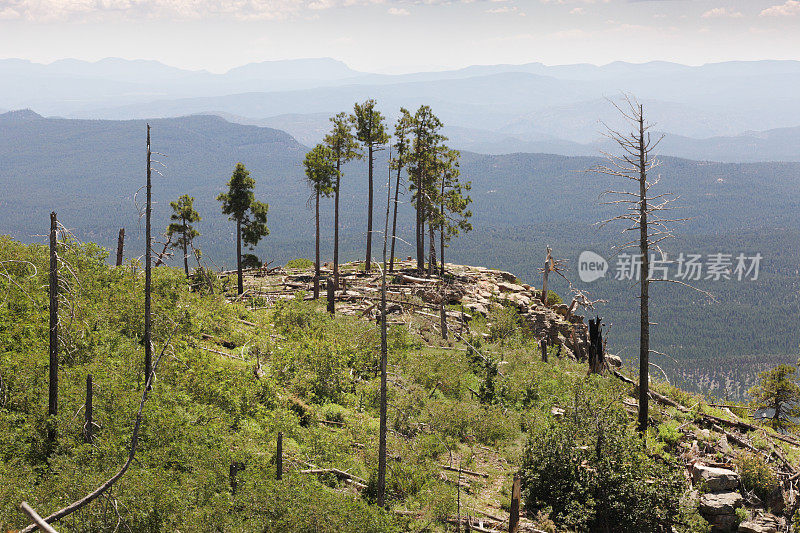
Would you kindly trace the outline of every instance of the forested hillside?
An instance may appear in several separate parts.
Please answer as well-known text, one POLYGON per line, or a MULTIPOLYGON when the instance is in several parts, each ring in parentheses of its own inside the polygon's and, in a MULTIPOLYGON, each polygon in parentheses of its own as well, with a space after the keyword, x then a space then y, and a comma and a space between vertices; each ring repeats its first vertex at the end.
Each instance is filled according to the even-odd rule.
MULTIPOLYGON (((777 361, 794 361, 800 341, 791 320, 774 320, 774 316, 797 317, 797 240, 800 163, 725 164, 665 158, 660 172, 663 189, 680 194, 681 215, 692 219, 677 228, 679 238, 670 242, 670 253, 762 253, 762 276, 756 281, 699 282, 700 287, 713 292, 717 302, 673 284, 655 287, 653 335, 657 350, 670 356, 655 360, 673 379, 685 375, 687 388, 702 387, 722 396, 742 394, 757 367, 777 361), (726 377, 739 382, 726 387, 726 377)), ((144 122, 45 119, 26 111, 0 116, 0 188, 0 228, 23 241, 41 241, 51 208, 79 238, 114 248, 119 227, 126 227, 128 257, 143 254, 143 227, 133 198, 144 182, 144 122)), ((609 183, 597 175, 585 172, 597 159, 531 154, 492 156, 464 153, 460 164, 463 179, 472 181, 474 231, 456 239, 447 256, 460 263, 488 264, 513 271, 526 281, 536 282, 547 244, 553 247, 555 256, 569 260, 569 279, 579 284, 575 269, 579 252, 589 248, 612 260, 611 246, 622 242, 613 229, 593 226, 611 212, 597 198, 609 183)), ((257 180, 256 196, 269 203, 269 234, 255 252, 261 259, 279 264, 296 257, 312 257, 314 235, 313 212, 306 203, 312 192, 303 182, 301 160, 307 149, 281 131, 229 123, 213 116, 152 120, 153 149, 164 154, 153 184, 160 198, 175 199, 184 192, 196 197, 195 207, 203 218, 196 244, 220 268, 233 266, 232 228, 215 200, 238 161, 244 162, 257 180)), ((634 356, 635 290, 626 282, 605 280, 582 287, 606 301, 597 311, 614 326, 609 335, 610 346, 625 358, 634 356)), ((342 181, 342 253, 345 260, 360 257, 363 249, 366 163, 357 161, 345 166, 342 181)), ((331 259, 332 201, 324 200, 321 204, 323 261, 331 259)), ((413 236, 413 217, 408 196, 401 196, 397 234, 410 242, 413 236)), ((169 203, 158 201, 154 207, 156 237, 168 224, 169 203)), ((413 255, 411 246, 399 242, 397 256, 413 255)), ((377 169, 385 169, 387 152, 378 152, 377 169)), ((377 171, 377 184, 385 183, 385 170, 377 171)), ((564 291, 565 285, 556 278, 555 289, 564 291)))
MULTIPOLYGON (((54 244, 58 259, 59 296, 57 413, 48 417, 48 248, 1 238, 0 252, 0 528, 16 530, 31 522, 18 506, 24 500, 43 516, 83 499, 106 482, 111 487, 54 523, 58 531, 167 531, 372 532, 472 530, 506 532, 519 512, 518 532, 594 531, 708 533, 712 523, 724 531, 765 531, 797 522, 795 492, 800 441, 780 430, 783 418, 755 426, 744 403, 722 408, 654 378, 649 428, 643 439, 633 427, 638 391, 612 358, 591 372, 584 355, 552 346, 543 352, 537 317, 544 317, 547 336, 586 330, 582 317, 558 318, 559 308, 501 296, 505 290, 534 291, 505 281, 514 275, 486 268, 449 267, 451 281, 474 283, 471 292, 494 291, 487 316, 450 305, 450 339, 445 339, 413 285, 437 282, 408 276, 401 269, 392 277, 394 306, 388 332, 388 407, 386 500, 377 505, 380 389, 380 334, 368 296, 353 313, 352 291, 338 291, 335 318, 301 289, 286 291, 288 280, 309 280, 313 271, 288 266, 258 270, 247 278, 248 298, 237 298, 227 277, 186 280, 182 269, 155 268, 152 285, 154 376, 149 394, 143 376, 144 275, 137 259, 112 268, 102 248, 61 237, 54 244)), ((375 279, 361 272, 362 264, 344 264, 348 287, 364 290, 375 279)), ((759 380, 769 398, 769 374, 759 380)))

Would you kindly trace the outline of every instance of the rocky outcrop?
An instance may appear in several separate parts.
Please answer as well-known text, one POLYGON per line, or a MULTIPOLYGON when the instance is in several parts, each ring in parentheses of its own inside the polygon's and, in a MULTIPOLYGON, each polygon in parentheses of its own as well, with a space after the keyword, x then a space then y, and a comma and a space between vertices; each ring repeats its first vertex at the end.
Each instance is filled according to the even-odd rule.
POLYGON ((694 465, 693 472, 693 481, 696 486, 700 486, 709 492, 715 492, 737 490, 740 484, 740 478, 738 474, 732 470, 708 466, 698 462, 694 465))
POLYGON ((737 530, 738 533, 778 533, 782 528, 783 524, 783 520, 771 514, 765 514, 746 520, 740 524, 737 530))
POLYGON ((735 491, 727 491, 703 494, 700 498, 699 510, 701 514, 712 526, 712 531, 723 533, 733 531, 739 519, 736 515, 736 509, 743 506, 744 500, 740 493, 735 491))
POLYGON ((738 491, 725 491, 703 494, 700 498, 700 510, 702 514, 711 517, 715 517, 727 515, 735 515, 735 510, 743 505, 744 499, 738 491))
POLYGON ((738 491, 740 484, 740 477, 735 471, 725 468, 715 467, 698 462, 693 465, 692 472, 692 480, 696 488, 707 492, 701 495, 699 503, 699 510, 701 514, 712 526, 712 531, 723 533, 734 531, 739 519, 735 511, 746 503, 744 498, 738 491))

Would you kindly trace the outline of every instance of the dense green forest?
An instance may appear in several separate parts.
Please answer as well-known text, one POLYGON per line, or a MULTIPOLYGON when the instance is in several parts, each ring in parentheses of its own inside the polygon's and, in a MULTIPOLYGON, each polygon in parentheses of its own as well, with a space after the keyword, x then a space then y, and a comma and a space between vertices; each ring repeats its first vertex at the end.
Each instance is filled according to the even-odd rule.
MULTIPOLYGON (((778 361, 794 361, 800 341, 789 317, 797 315, 797 238, 800 165, 789 163, 725 164, 663 158, 661 187, 680 195, 681 215, 691 219, 676 228, 676 238, 668 245, 674 253, 763 253, 762 273, 757 281, 700 282, 717 300, 711 301, 694 291, 672 285, 654 287, 654 349, 669 355, 655 360, 677 382, 724 397, 742 395, 755 371, 778 361)), ((4 232, 28 242, 41 242, 51 207, 78 238, 113 248, 119 227, 126 227, 128 258, 143 254, 142 193, 133 199, 142 184, 144 135, 143 121, 95 121, 44 119, 28 112, 3 115, 0 131, 2 206, 0 225, 4 232)), ((623 241, 612 228, 601 229, 593 225, 611 212, 597 200, 609 182, 586 171, 597 159, 531 154, 492 156, 464 153, 461 158, 461 177, 472 182, 472 232, 459 237, 446 254, 454 262, 490 265, 512 271, 522 280, 537 285, 546 245, 552 246, 556 256, 567 260, 568 278, 579 285, 576 270, 578 253, 589 248, 612 260, 613 246, 623 241)), ((176 198, 185 192, 196 198, 195 207, 203 218, 197 243, 207 260, 222 268, 235 265, 232 229, 215 200, 236 162, 244 160, 257 182, 256 195, 270 204, 269 223, 271 232, 255 250, 260 259, 278 265, 296 257, 313 257, 314 213, 306 204, 311 192, 303 182, 302 158, 307 149, 280 131, 233 124, 212 116, 152 120, 154 150, 164 154, 154 184, 160 198, 176 198)), ((612 327, 608 337, 611 350, 631 359, 636 339, 634 308, 635 289, 622 282, 605 280, 581 287, 604 301, 596 310, 612 327)), ((343 167, 341 209, 341 259, 350 260, 362 257, 365 231, 366 165, 357 160, 343 167)), ((332 200, 321 203, 321 244, 323 261, 332 259, 332 200)), ((413 244, 413 210, 407 193, 399 198, 398 235, 413 244)), ((167 201, 154 205, 154 228, 166 228, 170 209, 167 201)), ((414 255, 413 246, 398 241, 397 256, 414 255)), ((386 151, 377 153, 376 169, 386 169, 386 151)), ((555 278, 556 290, 566 291, 566 285, 555 278)), ((386 179, 376 171, 376 183, 386 179)))

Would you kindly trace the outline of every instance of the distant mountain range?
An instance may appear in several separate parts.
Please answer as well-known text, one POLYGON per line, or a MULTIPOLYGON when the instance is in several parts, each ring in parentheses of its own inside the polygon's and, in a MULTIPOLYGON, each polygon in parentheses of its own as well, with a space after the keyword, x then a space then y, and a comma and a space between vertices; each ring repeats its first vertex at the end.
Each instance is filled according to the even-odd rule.
POLYGON ((540 64, 473 66, 457 70, 391 75, 360 72, 330 58, 259 62, 238 67, 223 73, 184 70, 149 61, 110 58, 93 63, 67 59, 44 65, 17 59, 0 60, 0 109, 30 108, 43 115, 79 118, 130 119, 213 113, 244 123, 277 126, 306 143, 317 142, 327 127, 327 116, 351 108, 354 102, 374 97, 390 120, 395 118, 401 106, 413 108, 426 102, 445 122, 454 147, 487 153, 550 152, 568 155, 595 154, 602 145, 602 124, 619 125, 619 116, 608 100, 628 91, 642 100, 648 118, 667 134, 663 154, 726 161, 799 160, 795 128, 800 125, 800 61, 727 62, 694 67, 664 62, 637 64, 618 62, 603 66, 586 65, 547 66, 540 64))

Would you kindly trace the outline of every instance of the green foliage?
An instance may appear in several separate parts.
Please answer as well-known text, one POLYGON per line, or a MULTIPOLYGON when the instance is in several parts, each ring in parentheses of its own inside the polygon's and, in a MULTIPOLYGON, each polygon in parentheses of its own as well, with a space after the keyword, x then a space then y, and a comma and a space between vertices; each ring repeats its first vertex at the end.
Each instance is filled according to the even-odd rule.
POLYGON ((737 526, 748 519, 749 515, 748 510, 742 507, 738 507, 740 508, 735 509, 735 513, 737 520, 735 526, 737 526))
POLYGON ((776 474, 764 460, 761 454, 747 452, 743 452, 736 457, 735 464, 745 490, 754 492, 763 502, 768 503, 781 489, 779 481, 776 474))
POLYGON ((293 269, 306 270, 310 269, 314 267, 314 262, 311 260, 303 258, 296 258, 298 259, 293 259, 287 262, 285 266, 286 269, 293 269))
POLYGON ((562 304, 563 302, 562 298, 555 292, 551 290, 548 290, 547 299, 547 303, 549 306, 553 306, 562 304))
POLYGON ((658 426, 658 439, 671 448, 674 448, 677 444, 682 436, 679 430, 678 432, 679 422, 672 420, 667 420, 658 426))
POLYGON ((242 254, 242 268, 245 269, 259 268, 263 265, 261 261, 256 255, 248 253, 244 253, 246 254, 242 254))
MULTIPOLYGON (((513 469, 522 462, 522 432, 530 432, 532 442, 567 441, 560 428, 571 423, 573 444, 590 449, 570 452, 599 473, 579 480, 595 500, 612 502, 608 512, 648 519, 641 507, 671 510, 670 470, 656 471, 621 413, 594 418, 618 402, 618 386, 598 377, 584 378, 585 368, 565 359, 541 363, 538 352, 515 333, 491 341, 476 333, 466 345, 434 347, 405 325, 388 330, 390 380, 388 498, 391 506, 421 513, 420 522, 370 505, 377 465, 380 335, 373 323, 353 317, 328 315, 320 303, 304 300, 303 295, 276 303, 271 310, 251 311, 241 304, 226 302, 215 286, 193 277, 191 291, 181 271, 167 267, 153 271, 154 342, 158 350, 178 325, 144 412, 140 446, 134 463, 109 500, 101 499, 70 521, 61 521, 59 531, 113 530, 119 518, 110 506, 116 499, 122 528, 137 531, 389 531, 445 528, 439 521, 455 513, 455 491, 439 478, 441 464, 453 452, 467 458, 476 446, 495 446, 513 469), (305 476, 297 473, 303 462, 345 470, 369 481, 361 498, 334 476, 305 476), (273 481, 277 432, 284 433, 284 481, 273 481), (232 359, 202 348, 224 349, 203 338, 203 333, 233 342, 232 359), (236 495, 230 490, 229 465, 241 461, 236 495), (552 420, 551 407, 570 407, 563 423, 552 420), (599 434, 603 434, 603 454, 599 460, 592 453, 599 434), (656 485, 633 482, 642 473, 656 485), (643 500, 633 511, 625 506, 636 497, 643 500), (339 422, 343 425, 319 424, 318 420, 339 422), (646 490, 659 490, 662 501, 646 490), (629 466, 634 458, 643 466, 629 466)), ((106 265, 107 252, 93 245, 63 247, 61 254, 79 278, 60 323, 64 349, 61 362, 60 410, 55 422, 59 441, 49 455, 46 445, 47 336, 46 247, 22 245, 0 236, 0 274, 0 291, 0 378, 0 529, 17 529, 27 523, 17 504, 24 499, 45 514, 93 490, 124 462, 141 389, 143 278, 135 263, 117 269, 106 265), (92 446, 82 442, 81 417, 86 373, 94 375, 96 437, 92 446)), ((543 458, 554 455, 552 446, 525 448, 526 471, 562 472, 567 466, 551 469, 543 458)), ((583 516, 587 525, 599 520, 597 511, 572 485, 578 505, 569 516, 583 516)), ((564 513, 553 511, 550 519, 564 526, 564 513)), ((516 320, 509 311, 498 315, 498 320, 516 320)))
MULTIPOLYGON (((352 132, 352 126, 350 118, 347 113, 342 112, 330 118, 332 125, 332 130, 324 137, 324 142, 332 151, 334 160, 336 164, 337 171, 341 171, 341 167, 348 162, 354 159, 360 158, 359 147, 355 137, 352 132)), ((335 187, 338 193, 341 175, 337 175, 335 187)))
POLYGON ((168 227, 166 232, 168 237, 178 236, 176 241, 172 243, 172 247, 179 247, 185 249, 192 246, 193 239, 201 234, 193 227, 192 223, 203 220, 194 208, 194 198, 188 195, 184 194, 176 201, 169 203, 173 211, 170 217, 171 222, 168 227))
POLYGON ((753 409, 770 411, 769 416, 771 425, 776 429, 785 430, 795 425, 794 419, 800 416, 800 386, 795 379, 796 367, 784 364, 760 373, 757 385, 750 389, 751 402, 753 409))
POLYGON ((521 471, 526 506, 532 514, 546 509, 550 517, 560 528, 577 531, 669 532, 679 513, 679 501, 684 487, 677 465, 667 465, 649 456, 641 440, 629 426, 627 415, 609 395, 608 391, 598 390, 590 379, 575 384, 573 405, 561 420, 555 420, 531 430, 521 471))
POLYGON ((520 328, 521 319, 516 309, 512 307, 500 306, 492 310, 487 319, 489 326, 489 341, 499 343, 501 346, 511 340, 516 335, 520 328))
POLYGON ((339 172, 336 167, 335 154, 331 148, 323 144, 318 144, 312 150, 307 153, 303 163, 305 170, 307 181, 317 195, 325 196, 329 196, 333 193, 337 178, 339 177, 339 172))
POLYGON ((354 104, 354 110, 351 120, 354 126, 356 138, 368 148, 373 149, 388 142, 389 138, 386 132, 385 124, 383 115, 375 109, 376 103, 374 99, 368 99, 363 104, 354 104))
POLYGON ((228 183, 229 189, 227 193, 221 193, 216 199, 222 203, 222 210, 223 214, 229 215, 229 220, 235 221, 241 225, 241 236, 244 243, 252 249, 257 245, 261 238, 269 234, 269 230, 266 225, 268 209, 268 204, 256 201, 253 192, 255 181, 242 163, 238 163, 228 183))

